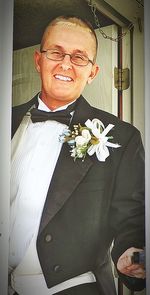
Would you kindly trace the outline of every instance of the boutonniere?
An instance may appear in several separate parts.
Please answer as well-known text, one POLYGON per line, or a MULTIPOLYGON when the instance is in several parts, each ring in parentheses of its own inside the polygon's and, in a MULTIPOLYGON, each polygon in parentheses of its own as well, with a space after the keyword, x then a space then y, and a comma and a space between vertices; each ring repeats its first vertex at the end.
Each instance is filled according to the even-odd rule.
POLYGON ((109 149, 107 148, 119 148, 120 146, 119 144, 110 142, 109 140, 113 138, 112 136, 107 136, 108 132, 115 126, 112 124, 110 124, 105 128, 104 124, 98 119, 93 119, 92 121, 88 119, 85 123, 84 127, 79 124, 73 126, 73 130, 68 129, 64 131, 64 133, 60 136, 60 140, 63 142, 67 142, 71 148, 71 155, 74 159, 81 158, 83 162, 87 154, 91 156, 95 153, 97 157, 98 160, 104 162, 109 155, 109 149))

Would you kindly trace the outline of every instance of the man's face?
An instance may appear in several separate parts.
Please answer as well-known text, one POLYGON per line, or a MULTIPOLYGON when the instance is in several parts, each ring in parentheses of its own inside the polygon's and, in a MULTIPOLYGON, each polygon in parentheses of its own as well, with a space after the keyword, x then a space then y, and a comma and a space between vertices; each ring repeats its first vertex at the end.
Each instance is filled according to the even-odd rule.
MULTIPOLYGON (((61 105, 66 104, 78 98, 82 92, 86 84, 87 83, 91 83, 98 71, 98 66, 90 63, 85 66, 79 66, 72 63, 69 55, 66 55, 62 61, 54 61, 47 59, 46 54, 35 51, 35 61, 37 70, 40 74, 42 83, 41 98, 47 105, 51 105, 52 108, 55 108, 61 105)), ((79 53, 87 56, 90 60, 94 60, 95 48, 95 42, 89 31, 79 26, 74 25, 70 25, 58 23, 54 26, 50 27, 45 39, 42 50, 53 49, 61 50, 62 52, 70 54, 75 53, 79 53)))

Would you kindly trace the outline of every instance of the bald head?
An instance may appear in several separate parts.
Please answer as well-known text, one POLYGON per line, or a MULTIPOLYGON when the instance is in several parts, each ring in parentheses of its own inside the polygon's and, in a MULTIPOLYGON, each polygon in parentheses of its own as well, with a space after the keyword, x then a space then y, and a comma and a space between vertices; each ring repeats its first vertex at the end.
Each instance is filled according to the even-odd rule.
MULTIPOLYGON (((62 26, 63 27, 80 27, 81 31, 83 30, 83 34, 86 30, 87 33, 88 31, 90 35, 93 40, 94 56, 94 61, 96 60, 96 56, 97 52, 98 44, 97 38, 94 30, 91 24, 85 20, 83 20, 80 18, 73 16, 61 16, 54 19, 49 23, 44 32, 41 42, 40 50, 42 50, 44 46, 46 40, 52 27, 58 25, 58 24, 62 26)), ((79 41, 80 43, 80 40, 79 41)))

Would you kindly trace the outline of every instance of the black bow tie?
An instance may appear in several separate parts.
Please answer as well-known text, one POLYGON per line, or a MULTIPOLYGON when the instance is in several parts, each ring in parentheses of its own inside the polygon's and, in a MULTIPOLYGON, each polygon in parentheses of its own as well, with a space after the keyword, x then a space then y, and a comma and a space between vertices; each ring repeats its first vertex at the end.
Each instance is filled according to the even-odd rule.
POLYGON ((46 121, 49 120, 54 120, 64 124, 69 125, 71 117, 70 112, 72 112, 73 111, 75 107, 76 101, 70 105, 64 110, 57 111, 55 112, 50 112, 42 111, 36 108, 31 109, 30 114, 31 112, 31 119, 33 123, 46 121))

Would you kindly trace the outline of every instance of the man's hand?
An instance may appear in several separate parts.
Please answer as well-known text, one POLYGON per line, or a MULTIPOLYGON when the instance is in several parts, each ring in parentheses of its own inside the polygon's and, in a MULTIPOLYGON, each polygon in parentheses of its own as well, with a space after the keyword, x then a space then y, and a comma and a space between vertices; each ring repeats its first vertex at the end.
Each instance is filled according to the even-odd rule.
POLYGON ((144 265, 140 264, 133 264, 132 261, 132 257, 134 252, 142 252, 143 250, 144 249, 140 249, 132 247, 132 248, 127 249, 120 257, 118 260, 117 265, 117 269, 122 273, 128 276, 133 277, 140 278, 144 279, 146 277, 146 273, 144 267, 144 265))

